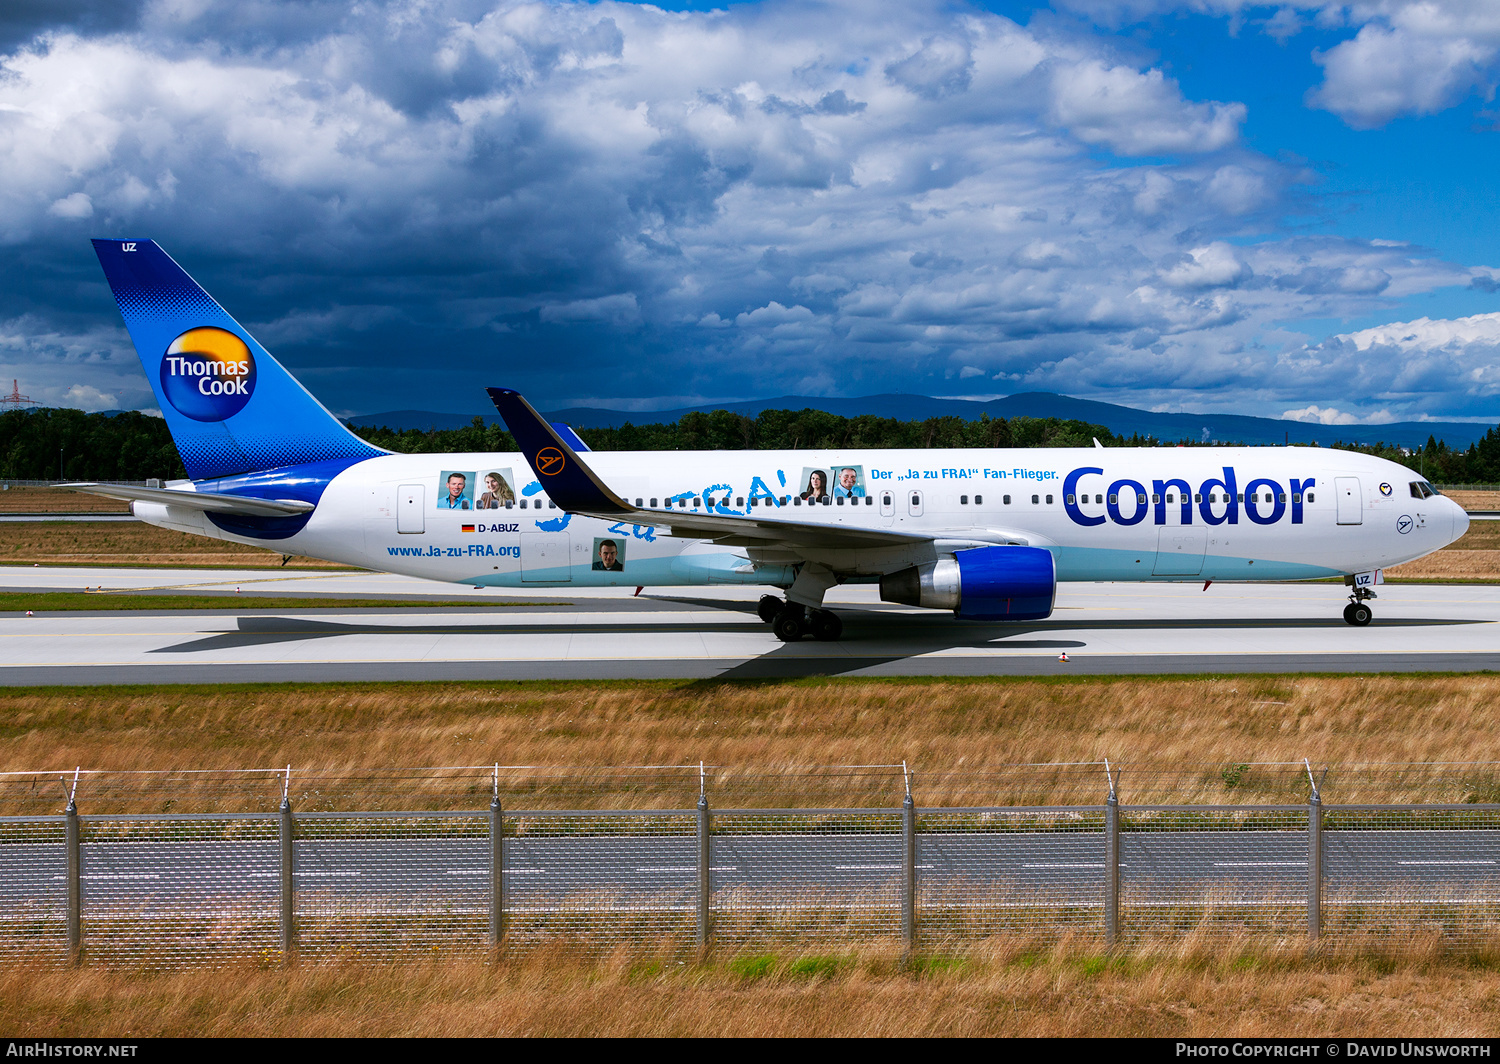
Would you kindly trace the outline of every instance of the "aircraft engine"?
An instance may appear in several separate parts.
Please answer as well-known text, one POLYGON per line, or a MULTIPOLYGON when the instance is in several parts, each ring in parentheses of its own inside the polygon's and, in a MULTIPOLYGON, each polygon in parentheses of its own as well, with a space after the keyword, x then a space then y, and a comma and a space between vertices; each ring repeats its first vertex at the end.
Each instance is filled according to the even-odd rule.
POLYGON ((1048 617, 1053 608, 1056 585, 1054 558, 1049 551, 1040 548, 1020 546, 995 546, 970 549, 884 576, 880 581, 881 600, 923 607, 953 610, 956 617, 983 620, 1036 620, 1048 617))

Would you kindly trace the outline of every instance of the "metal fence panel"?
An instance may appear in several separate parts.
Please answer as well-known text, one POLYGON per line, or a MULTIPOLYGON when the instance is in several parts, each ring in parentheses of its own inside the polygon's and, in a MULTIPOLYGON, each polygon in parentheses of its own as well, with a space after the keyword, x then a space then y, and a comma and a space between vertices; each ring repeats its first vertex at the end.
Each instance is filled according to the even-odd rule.
POLYGON ((711 903, 714 942, 731 945, 790 940, 857 941, 888 937, 894 940, 900 934, 901 818, 900 810, 764 810, 715 811, 711 847, 711 903))
POLYGON ((1028 810, 976 809, 972 810, 922 810, 918 817, 917 856, 917 902, 919 939, 925 943, 1006 935, 1049 939, 1074 930, 1102 934, 1105 865, 1104 816, 1102 809, 1028 810))
POLYGON ((543 943, 589 950, 609 949, 624 945, 657 949, 687 948, 693 942, 696 880, 696 817, 691 811, 642 812, 574 811, 505 813, 505 870, 506 948, 517 951, 543 943))
POLYGON ((489 882, 488 814, 480 813, 446 813, 439 815, 401 814, 298 814, 295 819, 296 946, 299 957, 320 960, 372 959, 387 960, 399 956, 482 952, 488 948, 489 882))
POLYGON ((1397 943, 1405 950, 1420 942, 1435 949, 1500 945, 1500 807, 1443 809, 1335 807, 1325 814, 1325 935, 1341 949, 1383 948, 1397 943))
POLYGON ((67 904, 65 822, 63 817, 17 817, 0 819, 0 961, 63 965, 68 959, 66 908, 67 904))
POLYGON ((1128 937, 1193 933, 1214 936, 1268 936, 1286 942, 1306 942, 1308 838, 1306 807, 1224 807, 1219 809, 1121 808, 1121 932, 1128 937))
POLYGON ((278 963, 280 959, 277 912, 278 860, 274 817, 164 817, 81 817, 80 845, 84 959, 87 964, 106 967, 185 968, 250 963, 278 963))

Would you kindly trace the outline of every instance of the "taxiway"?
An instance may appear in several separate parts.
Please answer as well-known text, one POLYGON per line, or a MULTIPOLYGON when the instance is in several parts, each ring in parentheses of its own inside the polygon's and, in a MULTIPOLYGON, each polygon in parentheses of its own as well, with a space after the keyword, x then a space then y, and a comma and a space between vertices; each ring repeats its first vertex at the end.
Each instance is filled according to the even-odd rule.
POLYGON ((956 622, 947 614, 880 603, 869 585, 838 588, 827 603, 844 618, 844 636, 839 642, 782 644, 754 614, 758 589, 712 586, 633 595, 634 589, 476 589, 367 572, 0 567, 0 592, 82 591, 223 596, 225 609, 0 613, 0 685, 236 682, 635 678, 781 678, 823 674, 873 676, 1465 671, 1500 669, 1500 593, 1489 585, 1388 585, 1380 589, 1372 626, 1354 629, 1340 619, 1345 592, 1335 585, 1074 584, 1060 586, 1055 614, 1044 622, 1013 624, 956 622), (295 609, 237 610, 236 589, 243 595, 297 598, 295 609), (403 603, 389 608, 338 609, 341 598, 403 603), (473 606, 423 606, 423 602, 472 600, 473 606))

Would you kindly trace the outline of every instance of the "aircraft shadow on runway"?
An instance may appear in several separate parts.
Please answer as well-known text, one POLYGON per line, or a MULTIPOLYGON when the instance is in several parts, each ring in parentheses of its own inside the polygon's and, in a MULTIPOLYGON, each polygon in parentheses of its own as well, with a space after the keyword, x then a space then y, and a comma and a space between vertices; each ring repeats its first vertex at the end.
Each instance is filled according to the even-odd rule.
MULTIPOLYGON (((1080 631, 1189 630, 1215 629, 1254 630, 1343 627, 1342 619, 1273 618, 1125 619, 1056 620, 1013 624, 957 621, 944 614, 921 615, 895 611, 839 610, 845 626, 843 639, 835 643, 777 644, 772 650, 728 669, 720 678, 763 678, 833 674, 861 670, 944 650, 1078 650, 1088 646, 1083 639, 1066 637, 1080 631)), ((344 622, 254 615, 238 617, 238 628, 151 650, 151 654, 196 654, 347 636, 391 636, 399 638, 427 635, 513 636, 528 635, 580 636, 744 634, 757 631, 738 620, 653 623, 594 622, 571 625, 514 623, 464 624, 344 622)), ((1486 623, 1467 619, 1377 620, 1384 627, 1416 627, 1486 623)), ((679 598, 673 601, 741 613, 743 604, 679 598)))

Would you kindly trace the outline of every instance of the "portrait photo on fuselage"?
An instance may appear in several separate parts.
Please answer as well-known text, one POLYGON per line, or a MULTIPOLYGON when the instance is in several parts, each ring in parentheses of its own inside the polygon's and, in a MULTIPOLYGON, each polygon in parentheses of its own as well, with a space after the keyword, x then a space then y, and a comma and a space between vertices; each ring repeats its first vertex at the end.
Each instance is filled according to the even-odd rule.
POLYGON ((507 468, 481 472, 478 488, 480 494, 474 506, 475 509, 502 509, 515 503, 514 481, 511 469, 507 468))
POLYGON ((820 504, 831 498, 829 473, 825 467, 804 467, 799 483, 799 498, 811 504, 820 504))
POLYGON ((863 466, 850 465, 833 465, 830 469, 831 483, 830 492, 835 499, 848 499, 863 498, 866 494, 863 466))
POLYGON ((623 572, 625 568, 624 559, 625 543, 624 539, 608 538, 594 538, 592 571, 623 572))
POLYGON ((474 473, 466 471, 442 471, 439 478, 437 494, 437 510, 469 510, 473 508, 473 485, 476 478, 474 473))

